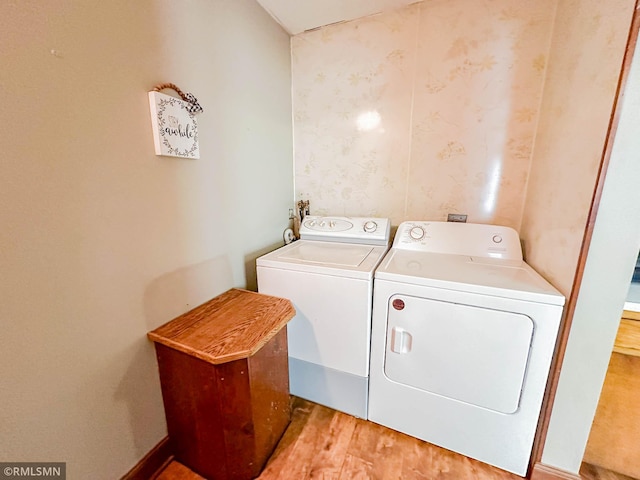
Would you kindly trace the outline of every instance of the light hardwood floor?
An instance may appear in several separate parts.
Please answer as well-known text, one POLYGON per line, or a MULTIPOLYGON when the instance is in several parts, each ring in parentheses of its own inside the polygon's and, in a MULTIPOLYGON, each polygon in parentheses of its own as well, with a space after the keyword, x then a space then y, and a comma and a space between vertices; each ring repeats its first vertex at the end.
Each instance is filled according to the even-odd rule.
POLYGON ((582 480, 639 480, 634 477, 627 476, 622 474, 613 472, 604 468, 584 463, 583 463, 581 468, 580 473, 582 480))
MULTIPOLYGON (((370 480, 523 480, 515 475, 378 425, 301 399, 295 398, 293 408, 292 421, 260 476, 259 480, 370 480)), ((155 480, 203 480, 203 478, 178 462, 173 460, 155 480)), ((633 480, 589 465, 584 465, 581 474, 584 480, 633 480)))
MULTIPOLYGON (((301 399, 295 399, 292 421, 260 476, 259 480, 300 480, 311 479, 334 480, 379 479, 416 480, 520 480, 520 477, 386 428, 301 399)), ((198 480, 202 478, 174 460, 156 480, 198 480)))

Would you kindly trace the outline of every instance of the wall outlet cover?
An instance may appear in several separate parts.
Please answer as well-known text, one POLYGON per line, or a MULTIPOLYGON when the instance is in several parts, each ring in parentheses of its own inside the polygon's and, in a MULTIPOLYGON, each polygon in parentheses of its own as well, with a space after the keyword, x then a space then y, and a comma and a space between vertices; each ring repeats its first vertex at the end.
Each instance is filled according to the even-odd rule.
POLYGON ((448 214, 447 219, 448 222, 457 222, 466 223, 467 219, 467 215, 465 214, 448 214))

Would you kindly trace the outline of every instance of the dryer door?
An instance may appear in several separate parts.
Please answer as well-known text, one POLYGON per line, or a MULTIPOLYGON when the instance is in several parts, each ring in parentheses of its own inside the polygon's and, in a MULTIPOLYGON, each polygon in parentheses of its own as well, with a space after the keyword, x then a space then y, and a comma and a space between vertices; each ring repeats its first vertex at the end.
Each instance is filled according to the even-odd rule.
POLYGON ((527 316, 522 314, 403 295, 394 295, 389 299, 387 325, 387 339, 384 370, 387 377, 394 381, 453 399, 507 414, 517 411, 533 334, 533 321, 527 316))

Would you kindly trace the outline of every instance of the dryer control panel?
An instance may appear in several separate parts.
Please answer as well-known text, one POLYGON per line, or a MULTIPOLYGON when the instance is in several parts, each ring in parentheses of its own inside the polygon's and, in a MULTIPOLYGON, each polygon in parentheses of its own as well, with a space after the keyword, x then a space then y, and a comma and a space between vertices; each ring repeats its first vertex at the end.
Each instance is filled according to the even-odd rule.
POLYGON ((509 227, 479 224, 450 222, 409 221, 400 223, 392 246, 397 249, 445 254, 466 255, 473 257, 481 257, 514 260, 522 261, 522 250, 518 233, 513 229, 509 227))
POLYGON ((365 217, 352 217, 322 216, 308 215, 304 219, 300 227, 300 235, 301 239, 365 244, 370 245, 388 245, 390 240, 390 222, 388 218, 365 217))

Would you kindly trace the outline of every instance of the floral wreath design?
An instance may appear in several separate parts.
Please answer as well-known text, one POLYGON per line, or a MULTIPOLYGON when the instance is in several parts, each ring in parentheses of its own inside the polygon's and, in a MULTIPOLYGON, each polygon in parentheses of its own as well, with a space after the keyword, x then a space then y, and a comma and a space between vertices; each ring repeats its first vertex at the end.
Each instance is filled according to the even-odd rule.
POLYGON ((195 153, 198 148, 198 131, 194 116, 189 110, 184 102, 176 98, 170 98, 168 99, 161 99, 158 105, 157 119, 158 121, 158 129, 161 136, 163 145, 168 149, 168 154, 184 157, 195 157, 195 153), (185 148, 183 151, 176 147, 172 146, 165 134, 166 121, 163 115, 168 105, 169 106, 177 106, 188 113, 194 128, 194 136, 192 140, 191 148, 185 148))

